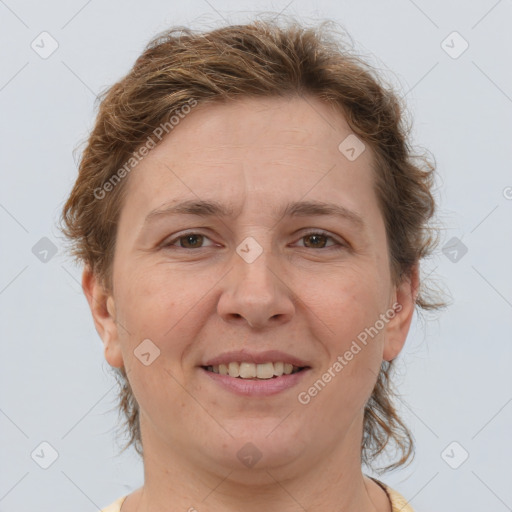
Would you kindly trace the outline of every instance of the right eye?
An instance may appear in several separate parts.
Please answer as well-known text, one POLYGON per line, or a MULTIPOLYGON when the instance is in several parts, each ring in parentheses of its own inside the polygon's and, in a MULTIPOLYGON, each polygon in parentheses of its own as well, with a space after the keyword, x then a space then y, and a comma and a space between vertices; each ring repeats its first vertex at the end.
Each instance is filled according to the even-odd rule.
POLYGON ((162 248, 169 248, 192 249, 199 249, 203 248, 202 243, 205 239, 210 240, 207 236, 200 233, 194 232, 189 232, 184 234, 183 233, 170 239, 162 244, 162 248), (180 246, 176 246, 176 242, 178 242, 180 246))

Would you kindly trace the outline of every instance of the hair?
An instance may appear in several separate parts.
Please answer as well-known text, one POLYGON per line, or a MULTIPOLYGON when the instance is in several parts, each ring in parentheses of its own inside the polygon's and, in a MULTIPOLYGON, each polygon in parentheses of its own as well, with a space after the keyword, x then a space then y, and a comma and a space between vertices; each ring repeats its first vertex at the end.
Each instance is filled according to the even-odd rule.
MULTIPOLYGON (((169 116, 185 110, 192 101, 202 105, 252 97, 315 97, 342 114, 356 136, 371 148, 374 156, 375 188, 379 207, 385 222, 392 280, 395 285, 410 276, 414 266, 432 253, 437 244, 438 232, 430 225, 436 208, 433 193, 435 165, 424 155, 416 155, 411 148, 403 101, 372 67, 344 42, 326 20, 315 27, 307 27, 295 21, 285 24, 260 19, 244 25, 231 25, 204 32, 193 31, 185 27, 174 27, 156 36, 146 47, 126 76, 98 96, 99 108, 96 121, 80 160, 78 177, 62 211, 61 228, 71 244, 70 251, 75 258, 89 267, 108 290, 112 288, 112 264, 115 247, 117 223, 126 187, 127 162, 131 162, 142 145, 154 137, 162 125, 169 126, 169 116)), ((372 395, 365 406, 361 447, 361 462, 374 469, 371 463, 392 442, 399 453, 393 462, 377 471, 396 469, 414 457, 414 438, 398 414, 393 402, 395 394, 390 376, 394 361, 383 361, 372 395)), ((139 418, 139 407, 123 367, 113 369, 120 386, 118 408, 129 436, 125 449, 131 445, 143 457, 139 418)), ((445 308, 446 302, 437 301, 422 280, 415 299, 416 308, 431 310, 445 308)))

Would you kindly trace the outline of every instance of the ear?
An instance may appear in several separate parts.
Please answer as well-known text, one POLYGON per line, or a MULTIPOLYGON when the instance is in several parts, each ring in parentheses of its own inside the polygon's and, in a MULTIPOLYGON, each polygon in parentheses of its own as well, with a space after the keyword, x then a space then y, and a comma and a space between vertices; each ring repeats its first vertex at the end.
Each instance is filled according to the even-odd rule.
POLYGON ((409 276, 405 277, 401 283, 396 287, 393 300, 390 307, 394 307, 395 314, 389 321, 387 325, 383 354, 383 360, 390 361, 397 357, 404 345, 408 334, 415 309, 415 301, 418 293, 419 285, 419 263, 417 262, 414 266, 409 276))
POLYGON ((82 288, 91 310, 95 326, 98 333, 103 341, 105 358, 110 365, 114 367, 123 367, 123 361, 116 320, 115 304, 113 296, 106 290, 90 267, 86 266, 83 272, 82 279, 82 288))

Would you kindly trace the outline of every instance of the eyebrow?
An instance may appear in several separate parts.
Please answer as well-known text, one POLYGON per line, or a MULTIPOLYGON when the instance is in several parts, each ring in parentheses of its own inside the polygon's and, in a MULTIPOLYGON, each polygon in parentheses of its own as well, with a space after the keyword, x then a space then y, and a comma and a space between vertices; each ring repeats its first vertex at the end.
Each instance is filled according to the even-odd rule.
MULTIPOLYGON (((345 219, 353 224, 358 228, 362 230, 366 228, 365 222, 359 214, 343 206, 333 203, 329 203, 318 201, 297 201, 288 203, 285 207, 277 211, 273 211, 280 218, 286 217, 329 216, 333 216, 345 219)), ((233 217, 235 212, 233 207, 215 201, 197 200, 188 200, 175 204, 166 204, 150 212, 145 219, 144 224, 146 224, 154 219, 165 216, 180 215, 193 215, 201 217, 233 217)))

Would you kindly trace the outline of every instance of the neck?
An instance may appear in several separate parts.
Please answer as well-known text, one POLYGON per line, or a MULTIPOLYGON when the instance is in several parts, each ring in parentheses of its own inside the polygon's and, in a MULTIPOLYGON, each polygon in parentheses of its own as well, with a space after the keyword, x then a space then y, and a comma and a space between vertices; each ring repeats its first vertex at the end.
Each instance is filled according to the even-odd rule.
POLYGON ((362 473, 360 454, 362 424, 357 420, 352 425, 343 442, 325 448, 323 452, 313 450, 315 456, 303 457, 285 464, 275 465, 267 464, 263 467, 256 466, 252 468, 234 467, 224 467, 204 461, 202 466, 190 456, 187 450, 171 449, 155 436, 143 436, 144 448, 144 468, 145 482, 143 487, 124 502, 122 512, 148 512, 154 510, 174 510, 210 512, 262 512, 295 512, 300 509, 314 512, 328 510, 344 512, 387 512, 391 510, 386 494, 379 486, 362 473))

